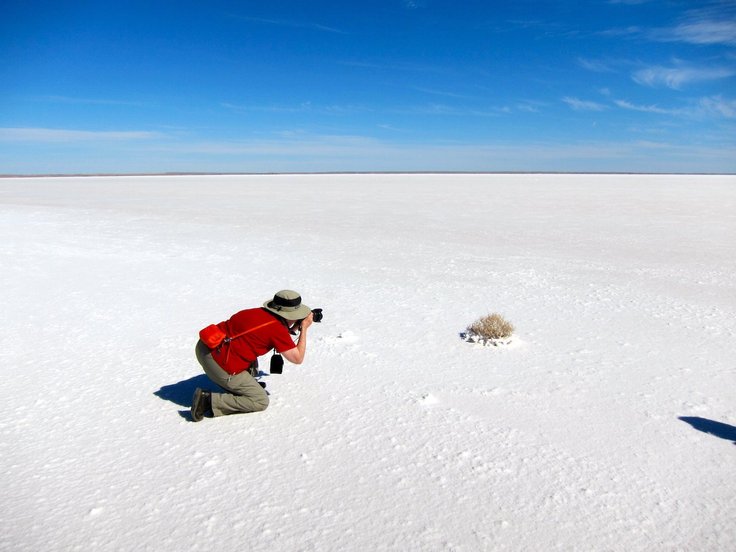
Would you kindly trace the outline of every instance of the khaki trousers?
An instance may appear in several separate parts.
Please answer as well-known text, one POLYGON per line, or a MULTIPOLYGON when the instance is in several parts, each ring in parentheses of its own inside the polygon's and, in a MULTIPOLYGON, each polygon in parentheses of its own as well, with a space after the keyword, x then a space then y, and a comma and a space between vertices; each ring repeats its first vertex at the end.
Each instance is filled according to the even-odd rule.
POLYGON ((265 391, 247 370, 235 375, 231 375, 224 371, 213 359, 209 348, 200 340, 197 344, 195 350, 197 358, 204 371, 212 381, 228 393, 212 393, 212 409, 214 416, 220 416, 238 413, 264 411, 269 403, 269 397, 265 391))

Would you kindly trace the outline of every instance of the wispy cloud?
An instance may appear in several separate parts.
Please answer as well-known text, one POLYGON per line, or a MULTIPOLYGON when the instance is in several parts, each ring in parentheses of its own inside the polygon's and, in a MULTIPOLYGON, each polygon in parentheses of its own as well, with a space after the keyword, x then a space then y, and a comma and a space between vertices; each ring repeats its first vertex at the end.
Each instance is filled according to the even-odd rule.
POLYGON ((732 68, 722 67, 670 67, 654 66, 636 71, 632 76, 633 80, 639 84, 653 87, 663 85, 669 88, 679 90, 684 86, 693 83, 723 79, 736 75, 736 71, 732 68))
POLYGON ((573 109, 577 111, 602 111, 607 110, 608 106, 596 102, 590 101, 581 100, 577 98, 573 97, 565 97, 561 100, 573 109))
POLYGON ((114 99, 88 98, 71 97, 55 95, 33 96, 31 100, 39 102, 45 102, 67 104, 92 105, 115 106, 134 106, 139 107, 145 105, 144 103, 138 102, 114 99))
POLYGON ((614 72, 614 70, 608 62, 583 58, 578 58, 577 61, 580 66, 587 70, 598 73, 607 73, 614 72))
POLYGON ((736 100, 731 99, 727 99, 720 95, 715 96, 705 97, 691 103, 686 107, 682 108, 664 108, 655 104, 645 105, 635 104, 625 100, 613 100, 614 104, 620 108, 639 112, 663 115, 674 117, 683 117, 692 119, 715 118, 736 119, 736 100))
POLYGON ((282 157, 298 156, 339 156, 364 150, 379 151, 385 151, 389 146, 376 139, 358 135, 321 135, 311 134, 299 131, 283 131, 274 134, 270 138, 247 140, 219 141, 199 141, 183 143, 162 144, 158 150, 163 151, 173 151, 183 153, 219 155, 227 156, 235 155, 276 156, 282 157))
POLYGON ((287 105, 257 105, 251 104, 247 105, 228 102, 220 102, 221 107, 235 113, 245 114, 252 113, 309 113, 323 115, 333 115, 350 114, 373 111, 370 108, 355 104, 338 104, 320 105, 307 101, 299 104, 287 105))
MULTIPOLYGON (((731 46, 736 46, 736 4, 729 0, 712 2, 705 7, 687 11, 675 25, 667 27, 651 28, 636 26, 614 28, 598 33, 604 36, 618 37, 629 36, 660 42, 678 42, 699 45, 712 45, 719 44, 731 46)), ((645 2, 636 0, 608 0, 612 4, 639 4, 645 2)))
POLYGON ((736 100, 730 99, 732 100, 725 99, 721 96, 713 96, 715 97, 702 98, 699 102, 700 108, 706 112, 722 116, 731 119, 736 119, 736 100))
POLYGON ((523 100, 515 104, 515 110, 524 113, 539 113, 544 106, 549 105, 545 102, 543 102, 532 100, 523 100))
POLYGON ((572 37, 581 35, 579 28, 573 28, 560 23, 542 19, 511 19, 502 21, 494 20, 486 22, 480 22, 476 24, 477 28, 489 30, 493 32, 507 34, 523 31, 535 32, 540 36, 572 37))
MULTIPOLYGON (((321 105, 308 102, 291 105, 241 105, 228 102, 221 102, 220 107, 238 113, 244 114, 261 112, 270 113, 307 113, 321 115, 352 115, 359 113, 415 115, 471 117, 495 117, 516 111, 531 112, 537 112, 539 106, 544 105, 540 102, 524 101, 518 103, 514 108, 505 106, 480 108, 469 107, 465 105, 451 105, 436 102, 420 103, 414 105, 378 106, 373 106, 354 104, 341 104, 321 105)), ((436 90, 420 89, 425 93, 457 99, 476 99, 471 97, 436 90)))
MULTIPOLYGON (((733 46, 736 45, 736 21, 700 21, 702 22, 688 23, 679 25, 671 30, 669 34, 671 40, 678 40, 694 44, 725 44, 733 46)), ((666 33, 662 35, 663 39, 668 38, 666 33)))
MULTIPOLYGON (((543 141, 482 141, 478 142, 381 140, 367 136, 343 134, 323 135, 294 131, 273 134, 268 137, 237 140, 166 139, 151 143, 141 142, 126 145, 126 152, 116 159, 100 161, 100 152, 111 152, 96 141, 85 141, 81 154, 74 156, 49 156, 54 159, 45 164, 43 154, 32 153, 31 157, 12 163, 4 159, 3 172, 52 172, 56 173, 119 172, 123 166, 125 172, 226 172, 395 171, 454 171, 570 171, 664 171, 731 172, 735 170, 732 142, 718 142, 712 147, 695 145, 689 141, 649 141, 599 142, 584 140, 577 142, 543 141), (128 159, 129 151, 135 151, 136 155, 128 159)), ((8 129, 0 129, 0 135, 8 136, 8 129)), ((12 129, 13 138, 17 137, 16 129, 12 129)), ((114 151, 121 152, 115 143, 114 151)))
POLYGON ((407 129, 401 128, 396 127, 390 124, 377 124, 376 127, 385 130, 393 132, 405 133, 409 132, 407 129))
POLYGON ((163 133, 147 131, 93 131, 66 129, 8 127, 0 129, 0 141, 25 142, 69 142, 92 141, 134 141, 158 139, 164 137, 163 133))
POLYGON ((457 73, 457 69, 453 67, 436 64, 427 64, 396 61, 379 61, 347 60, 337 62, 338 65, 349 67, 382 71, 397 71, 402 73, 411 72, 448 75, 457 73))
POLYGON ((304 21, 299 21, 279 19, 272 19, 235 15, 231 15, 233 18, 254 23, 268 25, 293 28, 305 29, 338 34, 348 34, 346 31, 316 23, 304 21))
POLYGON ((221 102, 220 106, 232 112, 245 114, 258 112, 279 113, 299 113, 311 111, 314 109, 310 102, 304 102, 300 104, 290 105, 250 105, 236 104, 228 102, 221 102))
POLYGON ((667 115, 682 115, 686 112, 682 110, 662 108, 656 105, 637 105, 624 100, 614 100, 615 105, 623 109, 640 112, 667 115))
POLYGON ((509 107, 492 107, 484 109, 479 109, 468 107, 461 107, 435 103, 430 104, 413 106, 402 108, 389 109, 385 110, 388 113, 395 113, 405 115, 455 116, 458 117, 497 117, 511 112, 509 107))
POLYGON ((664 42, 681 42, 700 45, 719 44, 736 46, 736 10, 733 3, 722 2, 707 8, 689 11, 678 25, 667 28, 652 29, 648 34, 651 39, 664 42))
POLYGON ((619 37, 636 36, 644 34, 645 30, 638 26, 630 26, 626 27, 621 27, 613 28, 598 32, 597 34, 601 36, 608 37, 619 37))
POLYGON ((646 141, 561 143, 531 142, 520 144, 498 142, 488 143, 399 143, 355 135, 311 135, 307 133, 296 133, 291 136, 271 139, 236 142, 207 142, 175 144, 160 150, 190 159, 203 154, 218 160, 216 166, 220 171, 233 161, 237 163, 238 170, 261 170, 272 171, 275 162, 283 170, 464 170, 532 170, 661 171, 733 171, 732 151, 726 146, 718 148, 695 147, 691 144, 646 141))
POLYGON ((420 87, 411 87, 415 90, 419 92, 431 95, 439 96, 457 99, 477 99, 476 97, 453 92, 435 89, 420 87))

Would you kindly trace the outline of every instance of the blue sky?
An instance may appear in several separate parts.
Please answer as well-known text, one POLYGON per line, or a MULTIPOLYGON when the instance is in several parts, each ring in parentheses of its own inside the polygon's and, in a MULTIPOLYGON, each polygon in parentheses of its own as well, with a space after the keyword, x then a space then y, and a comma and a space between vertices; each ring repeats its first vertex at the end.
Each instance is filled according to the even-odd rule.
POLYGON ((178 1, 60 2, 5 0, 0 8, 0 173, 390 171, 521 171, 736 172, 736 2, 659 0, 493 1, 392 0, 369 2, 272 1, 268 2, 178 1))

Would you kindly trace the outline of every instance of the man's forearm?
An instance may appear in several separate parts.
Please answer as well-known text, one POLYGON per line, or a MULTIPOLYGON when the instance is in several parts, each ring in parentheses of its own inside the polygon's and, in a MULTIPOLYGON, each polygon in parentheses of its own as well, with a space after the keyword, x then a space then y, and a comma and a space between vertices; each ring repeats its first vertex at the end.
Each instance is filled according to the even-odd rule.
POLYGON ((301 364, 304 359, 306 350, 306 328, 303 328, 299 334, 296 346, 292 349, 289 350, 282 353, 285 358, 290 362, 294 364, 301 364))
POLYGON ((297 344, 297 349, 299 353, 299 364, 303 361, 306 353, 307 333, 307 328, 303 328, 300 332, 297 344))

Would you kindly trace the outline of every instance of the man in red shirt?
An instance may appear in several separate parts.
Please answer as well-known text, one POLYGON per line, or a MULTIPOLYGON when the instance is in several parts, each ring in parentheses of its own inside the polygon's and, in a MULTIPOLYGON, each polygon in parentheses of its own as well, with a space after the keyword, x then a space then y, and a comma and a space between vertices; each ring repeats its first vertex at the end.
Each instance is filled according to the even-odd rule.
POLYGON ((257 373, 257 358, 274 349, 293 364, 301 364, 305 357, 308 327, 313 323, 312 309, 301 303, 300 293, 290 290, 282 290, 275 294, 272 300, 266 301, 262 308, 244 309, 216 326, 232 340, 227 340, 215 349, 211 349, 200 340, 196 346, 196 356, 204 371, 211 380, 227 392, 217 393, 197 388, 192 399, 191 415, 194 422, 199 421, 210 411, 214 417, 230 414, 265 410, 269 403, 269 398, 263 387, 255 380, 251 372, 257 373), (297 330, 299 336, 295 345, 292 336, 297 330))

